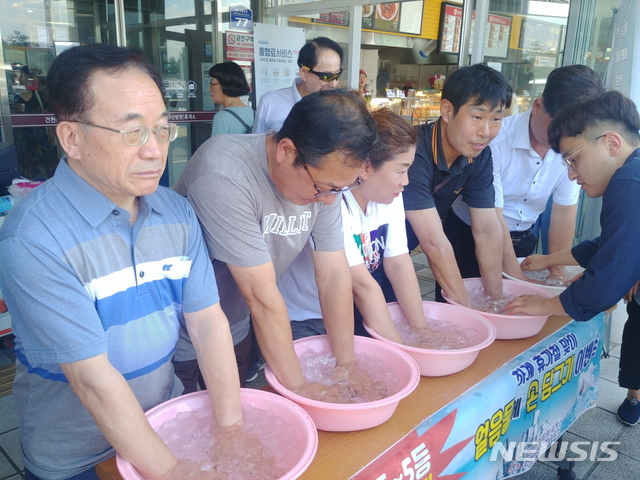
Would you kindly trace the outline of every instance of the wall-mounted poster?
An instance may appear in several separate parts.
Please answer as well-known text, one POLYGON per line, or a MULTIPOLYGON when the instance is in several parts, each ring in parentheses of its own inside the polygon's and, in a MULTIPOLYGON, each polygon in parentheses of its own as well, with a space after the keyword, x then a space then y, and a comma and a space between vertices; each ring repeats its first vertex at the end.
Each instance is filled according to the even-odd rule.
POLYGON ((422 31, 423 10, 424 6, 422 0, 417 1, 410 1, 401 3, 400 22, 399 28, 400 32, 417 35, 421 35, 422 31))
POLYGON ((512 24, 512 17, 492 14, 488 14, 485 34, 485 56, 501 58, 507 58, 512 24))
MULTIPOLYGON (((485 56, 501 58, 507 58, 513 17, 489 13, 486 20, 484 52, 485 56)), ((442 3, 441 13, 439 39, 439 49, 440 53, 444 53, 455 54, 459 53, 459 45, 462 22, 462 7, 458 4, 452 4, 442 3)), ((475 22, 475 12, 472 13, 471 31, 474 32, 475 22)), ((473 46, 473 36, 470 37, 469 53, 473 46)))
POLYGON ((362 5, 362 28, 369 29, 373 29, 373 22, 375 7, 375 5, 362 5))
MULTIPOLYGON (((415 0, 402 3, 385 3, 377 5, 362 5, 362 28, 387 32, 402 33, 414 35, 420 35, 422 30, 422 20, 424 3, 423 0, 415 0)), ((316 18, 313 18, 313 22, 327 24, 345 26, 349 26, 349 17, 348 12, 327 12, 318 14, 316 18)))
POLYGON ((401 4, 399 3, 384 3, 375 6, 374 19, 374 29, 384 31, 399 32, 399 23, 401 4))
POLYGON ((301 28, 255 23, 254 28, 255 88, 256 103, 264 93, 277 89, 290 87, 296 78, 298 69, 297 62, 299 50, 306 42, 306 30, 301 28))
MULTIPOLYGON (((485 44, 484 55, 488 57, 499 58, 507 58, 512 24, 512 17, 508 16, 492 14, 488 14, 485 30, 485 44)), ((475 11, 472 15, 471 31, 473 32, 475 28, 475 11)), ((470 44, 469 51, 471 52, 473 48, 473 34, 470 39, 470 44)))
POLYGON ((438 45, 440 53, 444 53, 455 54, 459 53, 459 47, 460 35, 462 24, 462 16, 463 8, 458 4, 442 3, 440 21, 439 40, 438 45))
POLYGON ((337 25, 346 26, 348 25, 346 12, 327 12, 318 14, 318 17, 313 19, 313 22, 317 23, 321 23, 337 25))

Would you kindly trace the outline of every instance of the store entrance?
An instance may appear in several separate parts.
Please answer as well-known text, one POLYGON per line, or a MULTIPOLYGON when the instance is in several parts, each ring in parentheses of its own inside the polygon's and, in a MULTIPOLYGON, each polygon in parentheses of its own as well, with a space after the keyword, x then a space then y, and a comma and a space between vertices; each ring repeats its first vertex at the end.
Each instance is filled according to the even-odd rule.
POLYGON ((53 175, 61 153, 57 144, 54 128, 55 120, 49 109, 47 97, 46 75, 55 56, 71 46, 93 42, 115 43, 115 25, 112 5, 97 1, 69 2, 65 1, 37 0, 19 2, 0 0, 3 14, 0 20, 0 31, 2 35, 2 52, 5 74, 0 82, 4 82, 2 103, 3 111, 10 115, 4 115, 3 132, 4 140, 15 145, 18 157, 18 170, 21 175, 34 180, 43 180, 53 175))
POLYGON ((2 60, 6 75, 0 79, 0 98, 3 114, 2 131, 3 141, 16 144, 19 174, 33 180, 44 180, 52 176, 62 152, 55 138, 55 119, 50 111, 47 99, 46 76, 55 57, 69 47, 94 43, 104 43, 139 47, 160 70, 163 81, 163 92, 173 121, 180 125, 180 137, 171 145, 167 170, 162 183, 169 185, 177 179, 193 151, 209 137, 213 109, 208 90, 208 70, 215 62, 213 28, 215 21, 212 1, 180 0, 151 0, 142 2, 135 0, 78 1, 66 0, 0 0, 3 14, 0 20, 0 35, 2 39, 2 60))

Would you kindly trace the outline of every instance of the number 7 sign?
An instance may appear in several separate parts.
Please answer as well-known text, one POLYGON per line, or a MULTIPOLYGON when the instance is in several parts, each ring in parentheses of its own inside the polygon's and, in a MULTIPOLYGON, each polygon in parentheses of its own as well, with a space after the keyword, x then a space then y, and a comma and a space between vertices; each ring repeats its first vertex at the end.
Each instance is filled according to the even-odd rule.
POLYGON ((245 7, 241 6, 234 6, 229 8, 230 16, 230 24, 232 28, 241 30, 252 31, 253 27, 253 15, 251 10, 245 7))

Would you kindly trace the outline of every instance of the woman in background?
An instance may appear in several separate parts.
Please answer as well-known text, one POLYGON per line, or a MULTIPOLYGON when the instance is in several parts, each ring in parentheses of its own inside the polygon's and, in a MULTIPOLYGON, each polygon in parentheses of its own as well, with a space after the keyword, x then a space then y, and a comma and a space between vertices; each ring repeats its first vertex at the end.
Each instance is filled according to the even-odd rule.
POLYGON ((365 70, 360 69, 362 70, 359 70, 359 91, 360 95, 365 96, 365 95, 370 92, 366 89, 368 79, 365 70))
POLYGON ((210 79, 210 93, 213 101, 225 108, 213 117, 212 135, 221 134, 238 134, 251 133, 254 120, 253 108, 245 105, 239 97, 246 95, 251 91, 244 73, 240 66, 234 62, 229 61, 214 65, 209 71, 210 79))

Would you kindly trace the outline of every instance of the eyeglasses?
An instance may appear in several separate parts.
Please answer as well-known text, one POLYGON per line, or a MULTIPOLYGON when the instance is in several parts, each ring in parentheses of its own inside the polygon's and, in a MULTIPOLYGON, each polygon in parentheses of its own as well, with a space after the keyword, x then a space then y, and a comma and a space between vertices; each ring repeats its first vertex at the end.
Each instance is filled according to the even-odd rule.
POLYGON ((317 187, 316 183, 311 174, 306 163, 298 151, 299 157, 302 163, 304 168, 312 182, 314 187, 317 192, 314 196, 318 198, 336 194, 341 193, 347 192, 356 188, 361 185, 361 180, 359 176, 354 183, 350 185, 340 188, 336 188, 328 190, 321 190, 317 187))
POLYGON ((220 85, 219 81, 218 83, 214 83, 212 79, 210 82, 210 88, 217 85, 220 85))
POLYGON ((177 138, 179 131, 178 125, 166 123, 161 125, 156 128, 152 128, 140 125, 134 125, 126 127, 123 131, 112 128, 81 121, 74 121, 83 125, 99 128, 121 134, 125 144, 129 146, 140 146, 145 144, 149 137, 149 131, 153 132, 157 140, 162 143, 169 143, 173 141, 177 138))
POLYGON ((569 170, 574 170, 575 161, 575 157, 583 150, 600 139, 606 136, 608 134, 602 134, 593 140, 577 150, 577 151, 568 156, 563 155, 562 158, 564 162, 565 167, 569 170))
POLYGON ((339 72, 335 73, 325 72, 317 72, 307 66, 301 65, 302 68, 315 75, 323 81, 328 83, 333 81, 338 80, 343 72, 343 68, 340 68, 339 72))

